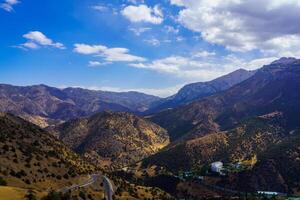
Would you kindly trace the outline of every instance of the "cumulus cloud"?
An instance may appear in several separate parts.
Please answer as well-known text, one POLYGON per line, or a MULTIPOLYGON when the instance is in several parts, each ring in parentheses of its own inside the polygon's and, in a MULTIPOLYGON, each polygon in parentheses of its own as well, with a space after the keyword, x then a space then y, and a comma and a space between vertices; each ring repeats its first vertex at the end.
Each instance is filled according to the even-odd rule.
POLYGON ((141 5, 135 6, 131 5, 124 8, 121 12, 122 15, 132 22, 136 23, 141 22, 145 22, 155 24, 161 24, 163 21, 163 14, 161 10, 157 5, 152 8, 153 7, 147 7, 149 6, 143 4, 141 5))
POLYGON ((176 76, 191 81, 208 81, 231 72, 240 68, 251 70, 257 69, 261 67, 266 64, 270 64, 270 63, 275 60, 279 57, 272 57, 260 58, 251 60, 241 59, 234 55, 229 55, 224 57, 220 57, 211 52, 202 51, 200 56, 198 51, 192 55, 188 56, 170 56, 165 58, 154 60, 150 62, 138 63, 133 63, 129 64, 129 66, 142 69, 152 70, 158 72, 176 76))
POLYGON ((284 1, 280 0, 226 0, 228 1, 217 0, 213 1, 209 0, 191 0, 187 1, 177 0, 170 0, 171 4, 182 6, 181 10, 178 15, 178 21, 187 28, 195 32, 199 32, 202 38, 207 42, 224 46, 231 51, 241 51, 245 52, 255 50, 259 50, 266 55, 278 55, 287 52, 294 52, 299 49, 300 37, 300 26, 297 25, 300 20, 300 5, 299 0, 284 1))
POLYGON ((125 48, 109 48, 103 45, 97 45, 79 44, 75 44, 74 47, 74 52, 81 54, 88 55, 94 55, 102 57, 106 62, 134 62, 134 61, 138 62, 142 62, 146 60, 145 58, 129 54, 129 50, 125 48))
POLYGON ((28 41, 18 46, 26 49, 37 49, 44 46, 44 47, 47 46, 60 49, 65 49, 65 46, 61 43, 57 42, 53 42, 53 40, 49 38, 41 32, 39 31, 32 31, 23 35, 24 38, 28 41))
POLYGON ((20 3, 20 1, 16 0, 5 0, 4 2, 0 4, 0 8, 1 8, 8 12, 12 12, 14 10, 13 7, 14 5, 15 7, 15 5, 20 3))
POLYGON ((155 70, 153 71, 156 71, 162 73, 172 74, 181 77, 195 78, 196 77, 204 80, 205 79, 210 79, 212 75, 213 76, 217 76, 221 73, 217 73, 218 69, 218 67, 216 67, 210 63, 195 59, 191 59, 190 57, 176 56, 169 56, 169 57, 158 59, 148 63, 133 63, 129 65, 136 68, 155 70), (215 70, 213 72, 213 69, 217 69, 215 70))

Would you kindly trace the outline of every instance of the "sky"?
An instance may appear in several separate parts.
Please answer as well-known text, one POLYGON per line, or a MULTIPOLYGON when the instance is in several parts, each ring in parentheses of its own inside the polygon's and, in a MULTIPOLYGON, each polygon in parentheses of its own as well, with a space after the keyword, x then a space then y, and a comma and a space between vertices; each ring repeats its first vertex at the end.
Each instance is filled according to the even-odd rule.
POLYGON ((281 57, 300 57, 300 0, 83 0, 0 0, 0 82, 17 85, 26 85, 45 84, 57 87, 81 87, 91 89, 117 91, 129 91, 133 90, 164 97, 174 94, 179 88, 188 83, 204 81, 208 81, 241 68, 249 70, 254 70, 281 57))

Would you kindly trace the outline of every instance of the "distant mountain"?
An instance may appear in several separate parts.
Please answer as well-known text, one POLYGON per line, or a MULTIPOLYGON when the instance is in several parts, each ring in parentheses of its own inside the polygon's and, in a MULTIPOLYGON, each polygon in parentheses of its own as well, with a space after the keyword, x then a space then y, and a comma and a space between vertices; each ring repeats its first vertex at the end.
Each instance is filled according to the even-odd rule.
POLYGON ((208 82, 201 82, 189 84, 180 89, 177 94, 167 98, 154 103, 154 105, 146 113, 152 113, 170 108, 174 108, 180 105, 186 104, 191 102, 217 93, 225 90, 249 78, 255 74, 255 71, 248 71, 243 69, 239 69, 231 73, 208 82))
POLYGON ((136 162, 144 158, 157 152, 167 145, 169 144, 169 138, 166 131, 153 123, 128 113, 120 113, 104 112, 102 113, 96 114, 90 117, 73 120, 60 125, 55 130, 62 141, 77 152, 84 154, 88 157, 99 161, 102 166, 122 167, 136 162))
POLYGON ((0 177, 7 181, 7 185, 24 188, 31 188, 43 191, 49 190, 50 188, 57 189, 64 185, 69 185, 70 180, 74 180, 82 175, 86 175, 95 170, 95 167, 82 159, 79 155, 75 153, 54 137, 38 127, 17 117, 8 114, 0 113, 0 177))
POLYGON ((58 121, 65 121, 79 117, 88 116, 94 113, 106 110, 119 111, 125 111, 137 113, 141 112, 147 109, 151 103, 160 99, 160 98, 153 96, 135 92, 126 92, 120 93, 88 90, 79 88, 72 88, 60 89, 44 85, 40 85, 23 87, 2 84, 0 87, 0 111, 5 112, 9 112, 23 117, 26 119, 43 127, 58 121))

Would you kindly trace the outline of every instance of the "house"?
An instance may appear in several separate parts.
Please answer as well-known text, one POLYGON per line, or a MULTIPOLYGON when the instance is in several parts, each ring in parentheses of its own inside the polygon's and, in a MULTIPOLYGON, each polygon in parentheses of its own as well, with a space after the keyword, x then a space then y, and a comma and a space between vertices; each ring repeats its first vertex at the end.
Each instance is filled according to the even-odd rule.
POLYGON ((217 173, 221 174, 223 169, 223 163, 219 161, 217 162, 215 162, 211 163, 211 171, 217 173))

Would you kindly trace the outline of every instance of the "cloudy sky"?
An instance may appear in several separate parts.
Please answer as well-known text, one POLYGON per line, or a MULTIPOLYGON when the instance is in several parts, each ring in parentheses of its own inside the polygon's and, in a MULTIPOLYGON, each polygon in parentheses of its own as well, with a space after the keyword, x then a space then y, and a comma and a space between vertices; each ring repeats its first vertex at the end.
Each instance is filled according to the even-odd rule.
POLYGON ((300 0, 84 0, 45 0, 41 1, 19 0, 0 0, 0 82, 18 85, 46 84, 57 87, 78 86, 86 88, 119 91, 135 90, 162 96, 167 96, 173 94, 183 85, 187 83, 210 80, 240 68, 254 70, 280 57, 287 56, 300 57, 300 0))

